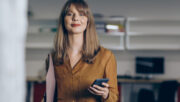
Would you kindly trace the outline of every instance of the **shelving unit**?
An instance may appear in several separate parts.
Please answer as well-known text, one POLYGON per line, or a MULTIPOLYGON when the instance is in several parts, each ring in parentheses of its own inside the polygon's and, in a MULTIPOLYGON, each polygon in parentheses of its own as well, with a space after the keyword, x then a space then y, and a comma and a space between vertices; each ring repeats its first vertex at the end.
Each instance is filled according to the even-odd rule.
POLYGON ((53 48, 53 43, 54 37, 56 33, 52 31, 56 28, 56 23, 58 23, 54 20, 32 20, 34 21, 30 21, 29 24, 30 25, 28 31, 26 42, 26 73, 27 77, 33 77, 38 79, 40 77, 44 77, 45 75, 45 59, 46 59, 48 54, 53 48))
MULTIPOLYGON (((169 51, 180 50, 180 20, 176 19, 153 19, 131 18, 125 18, 121 17, 117 18, 106 18, 108 17, 104 18, 95 19, 95 21, 100 23, 101 24, 116 24, 116 25, 120 24, 124 26, 124 31, 122 32, 114 31, 106 32, 103 27, 104 25, 101 27, 104 29, 97 29, 98 37, 101 45, 111 50, 119 51, 134 50, 138 51, 142 50, 146 50, 151 51, 151 50, 158 51, 156 50, 165 51, 169 51)), ((57 24, 57 20, 36 20, 31 22, 30 23, 31 29, 29 29, 26 46, 27 51, 27 68, 36 70, 35 74, 32 75, 38 75, 38 71, 42 70, 45 58, 47 57, 47 55, 53 47, 53 40, 56 33, 51 29, 55 28, 57 24), (32 59, 36 61, 32 62, 32 59), (36 53, 38 54, 34 55, 32 55, 36 53), (32 69, 32 65, 33 63, 33 67, 32 69)))
POLYGON ((105 32, 106 25, 110 24, 111 25, 119 25, 123 26, 124 30, 125 30, 125 18, 123 17, 113 17, 111 18, 106 17, 102 18, 99 18, 95 19, 96 24, 97 23, 104 24, 104 28, 103 26, 101 30, 100 28, 100 32, 98 28, 97 29, 98 37, 101 45, 111 50, 118 50, 120 51, 125 49, 124 45, 125 31, 108 31, 110 32, 106 31, 105 32))
POLYGON ((144 19, 132 18, 128 18, 127 21, 127 29, 126 42, 126 46, 127 50, 180 50, 180 20, 176 19, 144 19))
MULTIPOLYGON (((55 30, 57 26, 57 20, 31 20, 29 21, 29 25, 28 32, 26 42, 26 61, 27 73, 27 77, 35 77, 33 78, 43 77, 43 74, 39 74, 45 69, 45 60, 48 54, 53 48, 53 46, 54 38, 56 34, 56 30, 55 30)), ((124 50, 124 41, 125 33, 123 32, 115 32, 111 31, 111 32, 102 31, 101 29, 100 33, 98 29, 97 28, 98 36, 99 40, 101 45, 111 50, 115 50, 117 51, 124 50)), ((101 22, 105 24, 123 24, 123 26, 125 22, 125 18, 103 18, 101 19, 96 19, 96 22, 101 22)))
POLYGON ((53 47, 53 42, 55 34, 56 33, 43 33, 41 32, 37 34, 31 33, 30 33, 27 35, 26 46, 27 49, 35 49, 33 50, 38 49, 43 49, 41 50, 46 49, 52 49, 53 47))
MULTIPOLYGON (((52 29, 56 28, 57 24, 57 20, 31 20, 30 23, 28 37, 26 47, 28 49, 52 49, 53 47, 53 40, 55 33, 56 32, 52 32, 52 29)), ((98 29, 97 28, 98 37, 101 45, 111 50, 124 50, 124 41, 125 33, 123 32, 116 32, 110 31, 112 32, 106 32, 104 27, 104 31, 100 31, 100 33, 98 29)), ((125 18, 122 17, 118 18, 117 17, 113 18, 109 18, 105 17, 106 18, 96 19, 95 18, 95 22, 100 22, 106 24, 120 24, 124 25, 125 23, 125 18)))
POLYGON ((126 34, 122 33, 113 33, 115 34, 111 33, 112 34, 108 33, 104 33, 106 34, 98 34, 98 39, 99 37, 100 44, 106 48, 113 50, 124 50, 124 35, 126 34))

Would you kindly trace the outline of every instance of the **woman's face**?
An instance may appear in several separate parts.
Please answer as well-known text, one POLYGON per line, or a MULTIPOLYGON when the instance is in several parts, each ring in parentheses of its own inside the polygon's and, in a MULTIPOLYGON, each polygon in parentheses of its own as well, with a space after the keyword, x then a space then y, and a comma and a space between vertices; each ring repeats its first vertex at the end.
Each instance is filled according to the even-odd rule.
POLYGON ((79 12, 76 8, 75 5, 71 4, 71 5, 68 12, 67 13, 64 20, 65 24, 65 27, 68 32, 68 33, 77 34, 83 34, 83 33, 85 30, 87 26, 87 23, 88 19, 84 13, 83 12, 79 12))

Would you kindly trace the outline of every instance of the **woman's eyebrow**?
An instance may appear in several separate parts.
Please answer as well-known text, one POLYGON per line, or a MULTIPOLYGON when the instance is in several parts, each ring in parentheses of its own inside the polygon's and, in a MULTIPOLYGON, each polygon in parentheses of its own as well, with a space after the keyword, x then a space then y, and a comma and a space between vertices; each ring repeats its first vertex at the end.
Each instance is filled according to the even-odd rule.
POLYGON ((66 11, 69 12, 73 12, 70 10, 66 11))

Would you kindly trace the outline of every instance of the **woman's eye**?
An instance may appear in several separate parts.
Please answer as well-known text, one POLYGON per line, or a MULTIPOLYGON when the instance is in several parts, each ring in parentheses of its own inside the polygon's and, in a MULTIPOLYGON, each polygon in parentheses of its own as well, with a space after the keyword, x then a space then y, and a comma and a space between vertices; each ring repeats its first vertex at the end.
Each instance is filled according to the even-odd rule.
POLYGON ((72 16, 74 14, 71 13, 67 13, 67 16, 72 16))
POLYGON ((84 16, 84 13, 80 13, 80 16, 84 16))

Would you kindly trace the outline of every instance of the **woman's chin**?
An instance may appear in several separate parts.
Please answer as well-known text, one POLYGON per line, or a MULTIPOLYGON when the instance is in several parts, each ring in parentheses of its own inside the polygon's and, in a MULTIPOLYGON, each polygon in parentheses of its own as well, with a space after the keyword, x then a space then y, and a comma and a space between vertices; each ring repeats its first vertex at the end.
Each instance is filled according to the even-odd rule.
POLYGON ((77 31, 72 31, 72 34, 83 34, 84 31, 83 31, 75 30, 77 31))

